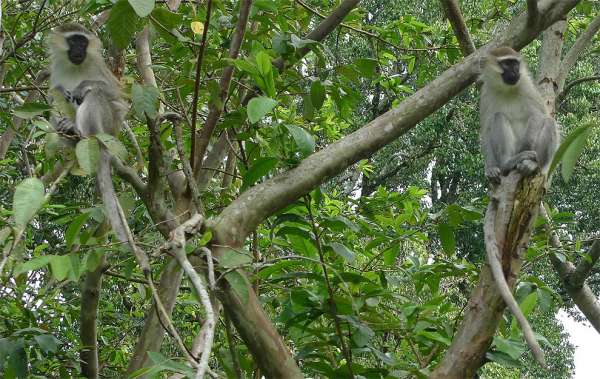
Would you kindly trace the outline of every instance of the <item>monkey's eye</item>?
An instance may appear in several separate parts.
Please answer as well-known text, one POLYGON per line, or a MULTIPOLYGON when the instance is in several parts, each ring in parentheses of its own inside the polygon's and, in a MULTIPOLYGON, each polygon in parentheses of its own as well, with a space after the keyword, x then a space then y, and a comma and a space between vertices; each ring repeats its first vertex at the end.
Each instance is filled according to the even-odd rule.
POLYGON ((82 104, 83 100, 81 97, 76 97, 73 99, 75 103, 79 106, 82 104))

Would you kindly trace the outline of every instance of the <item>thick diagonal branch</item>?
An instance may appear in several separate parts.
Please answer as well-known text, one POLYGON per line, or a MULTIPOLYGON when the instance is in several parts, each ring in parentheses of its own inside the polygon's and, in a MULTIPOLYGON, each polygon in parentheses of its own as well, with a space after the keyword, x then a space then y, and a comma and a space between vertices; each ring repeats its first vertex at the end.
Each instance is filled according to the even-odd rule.
POLYGON ((458 3, 457 0, 440 0, 444 10, 445 14, 449 21, 460 45, 461 51, 465 57, 471 54, 475 51, 475 46, 472 40, 458 3))
POLYGON ((558 88, 557 94, 561 92, 567 77, 570 72, 571 71, 580 55, 588 48, 593 38, 600 29, 600 15, 597 15, 580 36, 576 40, 572 47, 567 53, 564 58, 561 66, 560 73, 557 80, 558 88))

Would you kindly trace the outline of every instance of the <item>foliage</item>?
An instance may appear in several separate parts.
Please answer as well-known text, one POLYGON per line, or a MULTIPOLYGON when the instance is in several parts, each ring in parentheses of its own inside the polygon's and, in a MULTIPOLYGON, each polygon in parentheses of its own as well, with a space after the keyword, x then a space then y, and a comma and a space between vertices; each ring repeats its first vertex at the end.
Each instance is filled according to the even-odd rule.
MULTIPOLYGON (((153 296, 132 254, 105 229, 103 209, 96 197, 92 176, 100 142, 146 180, 148 156, 136 157, 136 145, 123 132, 119 140, 103 135, 80 141, 75 148, 61 144, 48 122, 51 110, 44 97, 21 105, 38 71, 48 65, 42 36, 59 23, 76 20, 89 27, 95 17, 110 9, 110 16, 98 32, 113 60, 124 59, 121 81, 132 106, 127 121, 144 155, 151 143, 145 121, 168 109, 185 117, 184 149, 191 151, 190 112, 195 83, 195 68, 202 30, 209 28, 198 99, 200 131, 211 106, 226 108, 214 134, 231 133, 233 172, 218 168, 201 197, 208 216, 214 218, 243 191, 297 165, 305 157, 336 141, 398 104, 462 58, 456 40, 437 2, 365 0, 343 20, 345 24, 319 43, 303 37, 322 19, 315 13, 330 14, 339 1, 303 1, 312 11, 292 0, 255 0, 240 58, 226 59, 238 14, 238 1, 214 0, 210 24, 205 26, 206 6, 185 0, 175 12, 155 0, 23 1, 4 1, 3 30, 11 35, 0 55, 2 87, 15 89, 12 93, 0 91, 0 133, 12 130, 15 116, 24 120, 0 168, 0 247, 12 250, 7 267, 0 274, 0 369, 6 378, 79 376, 81 286, 87 273, 97 269, 104 256, 108 258, 98 312, 98 345, 103 377, 124 377, 153 296), (143 82, 136 64, 135 36, 147 26, 150 30, 152 61, 159 88, 143 82), (75 156, 78 164, 52 195, 39 179, 75 156), (227 64, 236 67, 228 98, 221 99, 219 81, 227 64), (281 71, 274 64, 279 56, 288 62, 281 71), (14 230, 23 229, 22 239, 14 242, 14 230), (257 95, 244 104, 243 98, 253 91, 257 95), (299 54, 306 47, 312 52, 300 59, 299 54)), ((336 325, 350 349, 354 374, 366 378, 425 378, 441 360, 455 333, 484 258, 482 219, 488 198, 478 144, 477 88, 466 90, 406 135, 268 218, 249 238, 242 251, 233 251, 219 262, 221 269, 246 268, 253 288, 307 377, 349 378, 347 357, 336 325)), ((600 87, 591 81, 574 88, 558 107, 558 117, 568 144, 561 150, 563 178, 556 176, 547 201, 558 210, 552 218, 573 241, 566 249, 566 259, 579 260, 588 247, 584 242, 600 228, 600 216, 594 190, 599 184, 598 104, 600 87)), ((569 377, 573 370, 573 347, 554 316, 560 307, 572 306, 550 271, 546 233, 537 227, 518 288, 518 300, 533 320, 533 327, 548 344, 553 377, 569 377)), ((507 313, 486 357, 485 377, 550 377, 533 364, 517 328, 507 313)), ((236 363, 245 378, 258 371, 250 353, 238 335, 218 326, 210 366, 219 376, 236 378, 236 363)), ((467 23, 477 46, 484 44, 496 28, 524 6, 524 1, 461 2, 467 23)), ((151 253, 165 242, 142 197, 115 175, 115 184, 130 225, 141 246, 151 253)), ((204 317, 197 295, 184 281, 171 319, 189 347, 204 317)), ((173 339, 166 339, 160 351, 148 353, 153 365, 135 375, 157 375, 176 372, 193 377, 173 339)), ((160 138, 168 168, 179 170, 172 123, 160 124, 160 138)), ((569 77, 573 79, 598 72, 597 42, 569 77)), ((598 5, 585 0, 572 17, 586 26, 598 5)), ((232 271, 223 278, 247 300, 248 288, 244 279, 232 271)), ((165 256, 152 256, 153 278, 161 277, 165 256)), ((195 241, 196 246, 205 246, 211 235, 195 241)), ((535 55, 536 44, 526 49, 526 55, 535 55)), ((576 34, 568 33, 567 44, 572 44, 576 34)))

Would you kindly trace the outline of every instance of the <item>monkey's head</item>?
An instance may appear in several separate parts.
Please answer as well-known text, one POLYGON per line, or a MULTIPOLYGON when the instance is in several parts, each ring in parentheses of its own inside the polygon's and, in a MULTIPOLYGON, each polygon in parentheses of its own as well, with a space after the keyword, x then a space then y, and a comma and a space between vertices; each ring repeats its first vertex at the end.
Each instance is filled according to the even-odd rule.
POLYGON ((510 89, 516 87, 525 72, 525 66, 522 62, 522 58, 520 54, 509 47, 500 47, 490 51, 485 61, 485 65, 482 77, 483 77, 484 82, 500 88, 510 89))
POLYGON ((100 56, 100 50, 101 44, 99 40, 95 35, 79 24, 73 23, 69 23, 55 28, 50 35, 48 41, 48 45, 51 57, 54 62, 59 64, 74 65, 78 66, 90 59, 94 59, 100 56))

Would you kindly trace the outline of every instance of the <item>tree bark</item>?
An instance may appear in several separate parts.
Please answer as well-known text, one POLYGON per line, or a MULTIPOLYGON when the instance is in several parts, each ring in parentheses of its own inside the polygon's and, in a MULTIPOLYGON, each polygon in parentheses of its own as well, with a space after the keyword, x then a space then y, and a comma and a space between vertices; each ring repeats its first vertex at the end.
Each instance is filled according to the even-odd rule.
POLYGON ((99 377, 99 367, 97 337, 97 320, 99 299, 102 282, 103 271, 106 263, 106 256, 103 254, 99 264, 95 271, 87 272, 82 292, 80 316, 80 338, 82 347, 80 351, 81 367, 82 375, 87 378, 94 379, 99 377))
MULTIPOLYGON (((487 263, 483 268, 477 285, 471 294, 462 322, 444 358, 431 375, 429 379, 460 379, 473 377, 477 370, 481 365, 500 321, 505 305, 495 283, 487 263)), ((497 245, 501 248, 503 266, 509 287, 513 287, 521 267, 522 255, 528 244, 533 224, 537 215, 540 202, 545 190, 545 179, 542 175, 522 180, 519 174, 513 172, 503 179, 497 194, 499 202, 495 225, 497 245)))

